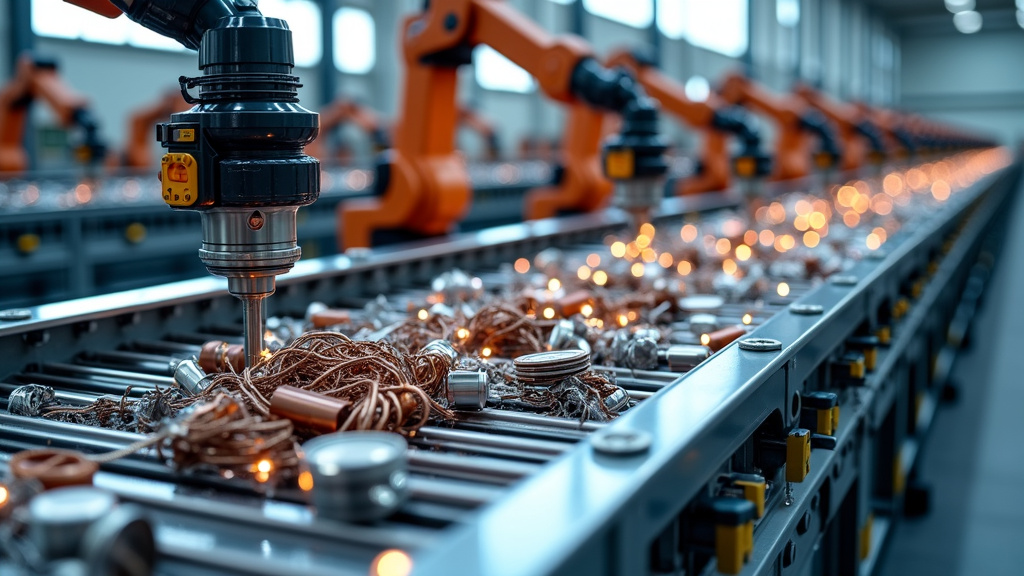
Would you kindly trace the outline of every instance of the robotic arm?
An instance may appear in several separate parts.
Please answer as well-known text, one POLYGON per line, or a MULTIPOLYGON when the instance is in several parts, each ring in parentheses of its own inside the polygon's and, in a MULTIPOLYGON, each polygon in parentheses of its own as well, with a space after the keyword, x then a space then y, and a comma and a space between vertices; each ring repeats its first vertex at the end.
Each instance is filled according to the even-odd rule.
POLYGON ((767 175, 771 161, 760 151, 761 137, 757 130, 739 108, 727 108, 724 102, 713 95, 703 102, 693 101, 686 96, 684 87, 657 69, 651 60, 641 53, 626 51, 619 51, 612 54, 606 62, 609 67, 622 67, 634 73, 638 81, 653 98, 668 112, 703 134, 704 144, 700 159, 700 172, 696 177, 679 181, 675 193, 682 195, 721 190, 730 187, 731 171, 727 135, 735 136, 741 142, 741 151, 734 164, 741 176, 749 177, 767 175))
POLYGON ((98 125, 89 109, 88 100, 68 87, 59 76, 55 62, 41 59, 25 54, 19 58, 14 77, 9 84, 0 89, 0 171, 23 171, 28 169, 28 157, 23 147, 23 138, 29 110, 28 104, 35 99, 43 99, 54 112, 63 128, 78 127, 82 130, 82 140, 75 150, 77 159, 85 164, 101 160, 106 152, 106 146, 99 138, 98 125))
MULTIPOLYGON (((581 99, 597 108, 624 111, 626 135, 610 147, 605 161, 614 179, 656 178, 667 170, 660 153, 664 148, 655 134, 646 134, 657 115, 652 103, 627 75, 602 68, 591 56, 590 50, 579 37, 554 37, 500 0, 432 0, 424 11, 405 19, 402 34, 406 71, 399 122, 382 198, 350 201, 339 205, 339 231, 342 248, 370 245, 373 231, 382 228, 401 228, 425 235, 446 234, 468 210, 471 189, 465 169, 453 146, 458 116, 456 100, 457 67, 469 63, 473 45, 487 44, 532 74, 548 97, 570 104, 581 99)), ((581 193, 559 209, 586 210, 602 206, 607 192, 581 189, 581 193)))
POLYGON ((163 93, 158 100, 133 112, 129 120, 128 132, 123 157, 123 165, 134 168, 147 168, 152 164, 151 147, 154 126, 174 113, 186 111, 189 107, 178 90, 163 93))
POLYGON ((328 153, 326 149, 328 135, 335 128, 349 122, 353 123, 371 137, 375 152, 380 152, 390 147, 390 138, 384 122, 376 112, 370 108, 348 98, 339 98, 329 104, 320 111, 320 136, 306 147, 305 151, 308 155, 318 158, 322 158, 328 153))
POLYGON ((870 156, 876 163, 881 161, 884 155, 884 148, 878 135, 871 124, 862 120, 857 110, 851 106, 833 101, 820 92, 806 85, 800 84, 793 90, 805 103, 821 112, 838 128, 838 135, 842 142, 841 168, 845 170, 855 170, 861 167, 870 156))
POLYGON ((902 126, 896 113, 880 109, 873 108, 862 102, 853 104, 866 122, 876 127, 880 133, 883 144, 886 150, 886 154, 897 157, 905 157, 914 153, 917 147, 913 138, 902 126))
POLYGON ((804 177, 812 172, 812 158, 816 159, 819 166, 828 169, 837 157, 837 149, 829 127, 821 120, 808 115, 803 106, 780 100, 749 79, 739 74, 733 74, 726 77, 719 91, 720 95, 726 102, 746 107, 773 120, 777 127, 774 168, 769 179, 775 181, 804 177), (811 135, 818 135, 821 147, 816 154, 811 151, 811 135))
MULTIPOLYGON (((320 187, 319 162, 303 153, 303 147, 317 137, 319 116, 297 105, 298 78, 290 74, 294 66, 291 33, 283 20, 263 17, 252 0, 112 0, 112 4, 138 23, 199 51, 200 77, 179 79, 184 99, 193 106, 189 111, 173 114, 170 122, 158 125, 157 137, 168 151, 161 161, 162 198, 174 209, 200 211, 203 237, 199 256, 211 273, 228 278, 228 291, 243 301, 244 338, 247 366, 258 362, 263 352, 263 300, 275 291, 277 275, 287 272, 300 257, 296 231, 297 208, 317 200, 320 187), (198 87, 198 96, 187 91, 198 87)), ((107 1, 73 0, 76 4, 109 16, 116 14, 107 1)))

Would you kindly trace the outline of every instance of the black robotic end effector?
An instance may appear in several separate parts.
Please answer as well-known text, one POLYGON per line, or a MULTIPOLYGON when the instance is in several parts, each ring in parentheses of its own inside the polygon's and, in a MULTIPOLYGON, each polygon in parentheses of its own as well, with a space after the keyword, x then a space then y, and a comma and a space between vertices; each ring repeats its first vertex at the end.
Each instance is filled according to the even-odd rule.
POLYGON ((733 158, 733 168, 735 173, 742 178, 752 179, 767 176, 771 171, 771 158, 761 149, 761 135, 746 112, 737 106, 714 111, 712 119, 712 127, 720 131, 733 134, 740 140, 741 149, 738 155, 733 158))
POLYGON ((185 99, 196 105, 191 110, 172 115, 169 123, 158 125, 157 137, 168 151, 161 162, 162 195, 171 208, 200 211, 204 244, 198 253, 210 272, 228 278, 228 290, 245 302, 246 348, 249 365, 257 360, 262 350, 261 300, 275 291, 275 276, 287 272, 300 257, 296 227, 296 210, 317 200, 320 187, 319 161, 303 153, 303 147, 318 135, 318 115, 298 106, 298 78, 292 75, 293 57, 291 33, 285 22, 249 10, 219 20, 203 37, 199 51, 200 78, 180 78, 185 99), (198 87, 198 97, 187 90, 198 87))
POLYGON ((814 155, 815 165, 822 170, 829 170, 837 165, 840 155, 840 151, 838 143, 832 128, 823 116, 813 111, 804 114, 799 120, 801 128, 819 137, 819 146, 814 155))
POLYGON ((572 92, 589 104, 622 114, 622 126, 620 132, 606 141, 602 153, 603 171, 615 184, 614 201, 617 206, 631 213, 637 226, 650 221, 651 211, 659 205, 664 193, 663 180, 667 170, 667 163, 664 156, 667 146, 659 131, 659 117, 655 101, 648 97, 638 83, 626 71, 607 69, 589 57, 578 64, 571 78, 572 92))
POLYGON ((886 155, 885 145, 880 132, 874 124, 864 121, 859 123, 855 126, 855 130, 869 142, 871 149, 869 155, 871 162, 876 165, 884 162, 886 155))

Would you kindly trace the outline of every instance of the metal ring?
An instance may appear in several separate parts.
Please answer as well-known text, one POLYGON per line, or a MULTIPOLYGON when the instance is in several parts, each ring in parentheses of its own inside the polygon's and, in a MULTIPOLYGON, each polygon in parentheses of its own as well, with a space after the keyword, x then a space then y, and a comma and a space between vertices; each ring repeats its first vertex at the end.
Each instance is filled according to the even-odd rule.
POLYGON ((595 451, 605 455, 622 457, 635 455, 645 452, 650 448, 652 441, 651 435, 645 431, 635 430, 617 431, 593 435, 592 442, 595 451))
POLYGON ((32 312, 28 309, 9 309, 7 310, 0 311, 0 321, 6 321, 10 322, 27 320, 32 318, 32 312))
POLYGON ((818 304, 802 303, 793 303, 789 305, 789 309, 793 314, 808 315, 815 315, 823 313, 823 306, 818 304))
POLYGON ((768 338, 748 338, 739 341, 739 347, 744 350, 753 351, 774 351, 781 350, 782 346, 781 342, 777 340, 768 338))

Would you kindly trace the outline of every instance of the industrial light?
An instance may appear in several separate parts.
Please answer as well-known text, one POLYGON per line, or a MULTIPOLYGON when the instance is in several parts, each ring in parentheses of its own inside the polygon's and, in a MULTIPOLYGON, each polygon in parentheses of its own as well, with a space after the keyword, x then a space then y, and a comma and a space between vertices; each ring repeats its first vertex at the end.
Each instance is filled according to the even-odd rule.
POLYGON ((707 79, 699 75, 689 77, 684 86, 685 95, 690 100, 694 102, 702 102, 706 101, 710 93, 710 86, 707 79))
POLYGON ((982 15, 974 11, 965 11, 954 14, 953 21, 955 28, 960 32, 966 34, 972 34, 978 32, 982 27, 982 15))
MULTIPOLYGON (((975 0, 945 0, 946 9, 955 14, 966 11, 972 11, 975 7, 975 0)), ((1020 3, 1020 0, 1017 1, 1020 3)))
POLYGON ((1023 28, 1024 28, 1024 9, 1021 9, 1016 12, 1017 23, 1023 28))
POLYGON ((776 16, 778 24, 784 27, 794 27, 799 23, 800 17, 800 5, 799 0, 776 0, 776 16))

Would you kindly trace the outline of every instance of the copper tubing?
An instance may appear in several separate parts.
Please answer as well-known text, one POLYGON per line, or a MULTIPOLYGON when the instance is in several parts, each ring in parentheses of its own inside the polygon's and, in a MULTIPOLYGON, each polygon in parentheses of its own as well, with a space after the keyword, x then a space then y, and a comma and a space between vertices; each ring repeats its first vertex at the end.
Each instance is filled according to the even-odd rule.
POLYGON ((198 359, 200 367, 208 374, 227 372, 232 370, 237 373, 241 373, 245 368, 245 350, 243 345, 231 344, 221 341, 210 341, 203 344, 198 359))
POLYGON ((348 400, 335 398, 287 385, 276 388, 271 398, 270 413, 276 416, 289 419, 300 429, 306 429, 320 433, 328 433, 337 431, 342 423, 348 416, 353 404, 348 400))
POLYGON ((94 475, 98 470, 99 464, 88 459, 84 454, 70 450, 45 448, 18 452, 11 456, 8 464, 14 478, 38 480, 45 489, 77 485, 92 485, 94 475))
POLYGON ((346 323, 350 321, 351 317, 348 311, 335 309, 325 309, 311 315, 310 320, 314 328, 321 329, 340 324, 346 323))
POLYGON ((743 326, 730 326, 706 334, 701 336, 701 343, 709 348, 715 353, 740 337, 745 335, 747 331, 743 326), (708 336, 706 343, 704 336, 708 336))
POLYGON ((557 304, 560 310, 562 316, 567 318, 575 314, 580 313, 583 306, 588 305, 594 306, 593 296, 587 291, 579 290, 566 295, 558 300, 557 304))

